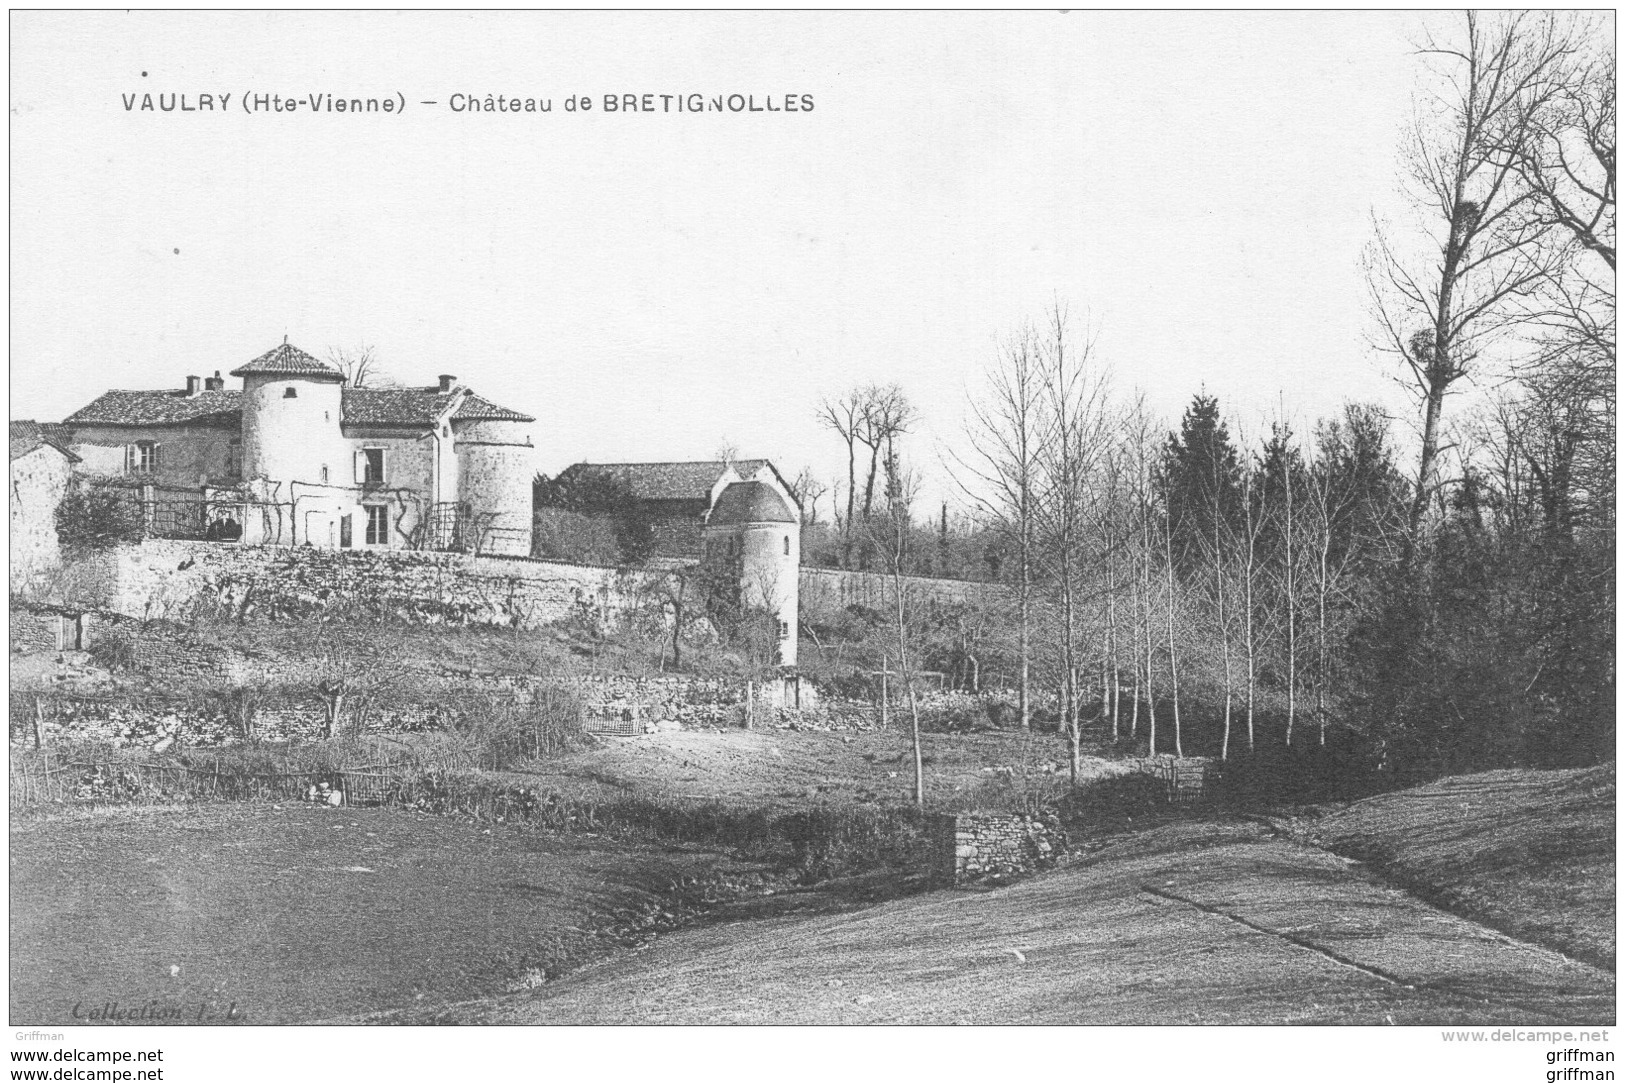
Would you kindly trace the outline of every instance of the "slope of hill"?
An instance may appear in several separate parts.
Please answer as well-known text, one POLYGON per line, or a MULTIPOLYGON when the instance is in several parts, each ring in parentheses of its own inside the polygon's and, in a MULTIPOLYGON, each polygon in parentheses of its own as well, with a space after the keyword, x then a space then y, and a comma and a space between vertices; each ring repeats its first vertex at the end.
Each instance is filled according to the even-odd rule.
MULTIPOLYGON (((958 890, 896 900, 856 912, 753 920, 741 909, 714 924, 677 932, 645 951, 563 979, 533 994, 458 1005, 438 1018, 470 1022, 555 1023, 1011 1023, 1489 1023, 1533 1020, 1609 1023, 1615 1018, 1613 973, 1447 913, 1367 873, 1357 862, 1283 837, 1263 824, 1174 824, 1129 837, 1073 865, 999 891, 958 890)), ((1612 802, 1612 790, 1591 792, 1592 803, 1612 802)))
POLYGON ((1311 837, 1334 851, 1365 861, 1381 874, 1435 904, 1521 938, 1532 940, 1612 970, 1616 959, 1616 899, 1615 766, 1610 764, 1594 768, 1556 771, 1505 770, 1443 779, 1431 784, 1362 801, 1314 823, 1311 837))

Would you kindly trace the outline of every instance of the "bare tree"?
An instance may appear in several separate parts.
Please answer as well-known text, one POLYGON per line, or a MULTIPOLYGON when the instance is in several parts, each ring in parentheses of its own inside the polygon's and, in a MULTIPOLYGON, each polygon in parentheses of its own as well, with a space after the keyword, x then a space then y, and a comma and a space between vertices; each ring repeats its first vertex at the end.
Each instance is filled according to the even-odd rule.
POLYGON ((1040 450, 1049 439, 1049 423, 1044 411, 1039 349, 1034 330, 1029 325, 1014 333, 999 349, 981 396, 969 402, 966 426, 968 452, 963 456, 953 453, 955 479, 967 498, 997 529, 1014 542, 1016 559, 1016 600, 1018 612, 1018 698, 1021 728, 1030 731, 1035 524, 1041 476, 1040 450))
POLYGON ((1529 112, 1527 131, 1511 131, 1502 149, 1536 200, 1535 214, 1549 227, 1601 259, 1610 271, 1615 270, 1616 246, 1615 218, 1616 188, 1615 164, 1617 133, 1616 61, 1611 44, 1611 27, 1586 24, 1572 29, 1568 42, 1573 48, 1564 65, 1555 70, 1551 86, 1539 86, 1526 106, 1529 112), (1591 55, 1581 55, 1586 40, 1601 44, 1591 55))
POLYGON ((1459 37, 1448 41, 1429 36, 1419 51, 1433 62, 1439 87, 1432 102, 1420 103, 1404 147, 1412 203, 1418 212, 1417 235, 1403 242, 1379 224, 1367 257, 1367 272, 1379 331, 1377 345, 1400 360, 1405 383, 1423 410, 1420 458, 1409 522, 1414 535, 1437 486, 1440 424, 1445 398, 1457 382, 1470 375, 1493 336, 1527 315, 1524 303, 1552 273, 1560 260, 1542 240, 1548 229, 1539 194, 1520 168, 1521 151, 1539 136, 1537 118, 1560 89, 1575 45, 1559 16, 1548 13, 1513 12, 1486 17, 1469 10, 1459 37))
MULTIPOLYGON (((871 384, 861 390, 862 408, 856 437, 868 448, 870 457, 867 479, 865 486, 863 513, 866 517, 872 514, 878 467, 882 461, 897 463, 896 441, 898 437, 909 432, 918 419, 918 413, 897 384, 881 386, 871 384)), ((889 477, 885 488, 888 493, 901 481, 889 477)))
POLYGON ((663 636, 659 668, 665 672, 666 649, 669 644, 673 669, 681 668, 682 636, 686 626, 692 619, 697 604, 703 606, 703 595, 712 578, 712 572, 698 564, 671 569, 653 578, 648 585, 650 599, 661 617, 670 614, 669 639, 663 636))
POLYGON ((1259 542, 1268 519, 1267 487, 1255 487, 1256 470, 1250 467, 1243 474, 1242 528, 1238 546, 1239 570, 1241 580, 1243 649, 1245 660, 1245 711, 1247 746, 1250 753, 1255 747, 1256 692, 1261 636, 1259 616, 1259 597, 1260 577, 1259 542))
POLYGON ((824 399, 819 406, 817 416, 818 423, 841 437, 846 447, 848 463, 846 491, 846 510, 842 526, 847 542, 846 563, 850 560, 851 539, 854 523, 856 484, 856 452, 860 428, 864 423, 865 411, 864 388, 855 388, 838 399, 824 399))
POLYGON ((889 588, 892 630, 898 653, 898 673, 905 686, 911 721, 911 746, 914 770, 914 799, 917 806, 924 807, 923 754, 915 666, 916 651, 911 649, 918 640, 918 604, 907 581, 912 557, 909 545, 912 533, 911 506, 918 493, 919 481, 912 473, 898 465, 886 514, 866 518, 865 527, 871 545, 881 556, 889 588))
POLYGON ((383 371, 378 360, 376 348, 371 345, 363 345, 353 348, 329 347, 327 360, 344 374, 347 386, 354 388, 398 386, 396 381, 383 371))
POLYGON ((817 502, 830 488, 817 477, 811 466, 804 466, 791 484, 791 491, 805 514, 804 525, 809 526, 817 526, 817 502))
POLYGON ((1043 545, 1041 551, 1059 592, 1062 695, 1061 722, 1071 741, 1071 779, 1077 783, 1081 753, 1079 616, 1085 601, 1083 579, 1086 545, 1092 541, 1092 508, 1097 477, 1113 427, 1107 412, 1107 381, 1096 359, 1093 338, 1075 342, 1066 308, 1057 302, 1046 314, 1041 341, 1042 401, 1050 423, 1049 439, 1039 448, 1044 483, 1038 508, 1043 545))
POLYGON ((1164 508, 1162 516, 1163 557, 1166 591, 1166 629, 1174 741, 1174 755, 1182 758, 1182 732, 1179 691, 1178 656, 1175 637, 1175 614, 1177 606, 1178 588, 1173 551, 1173 517, 1169 509, 1164 508))
POLYGON ((1214 626, 1221 648, 1223 703, 1223 714, 1220 759, 1227 760, 1232 728, 1234 695, 1232 657, 1233 602, 1228 593, 1227 568, 1235 548, 1234 526, 1223 505, 1224 479, 1220 477, 1221 463, 1217 456, 1208 456, 1212 476, 1207 481, 1210 522, 1208 532, 1195 540, 1197 551, 1204 557, 1214 626))
POLYGON ((1130 531, 1131 559, 1134 569, 1136 608, 1136 648, 1140 656, 1136 667, 1135 696, 1130 732, 1137 734, 1142 683, 1147 709, 1148 749, 1153 756, 1156 751, 1155 602, 1153 586, 1157 549, 1153 539, 1153 523, 1155 519, 1153 465, 1156 456, 1154 426, 1144 400, 1141 396, 1132 403, 1125 415, 1124 427, 1133 525, 1130 531))
POLYGON ((1574 60, 1561 84, 1534 114, 1532 139, 1507 151, 1536 197, 1537 213, 1549 228, 1547 245, 1563 259, 1560 268, 1545 283, 1535 319, 1537 351, 1517 369, 1523 394, 1505 398, 1500 420, 1519 422, 1505 435, 1527 462, 1532 483, 1538 487, 1547 531, 1567 539, 1577 523, 1612 523, 1617 372, 1616 367, 1616 67, 1610 27, 1582 23, 1576 37, 1590 47, 1574 60))

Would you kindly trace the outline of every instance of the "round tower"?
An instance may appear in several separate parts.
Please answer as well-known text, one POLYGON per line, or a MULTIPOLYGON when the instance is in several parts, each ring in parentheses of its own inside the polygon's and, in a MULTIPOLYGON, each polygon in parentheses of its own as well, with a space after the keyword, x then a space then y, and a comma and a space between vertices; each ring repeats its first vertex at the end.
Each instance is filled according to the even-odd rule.
POLYGON ((242 413, 242 469, 244 478, 263 477, 273 484, 280 500, 290 500, 290 482, 343 484, 349 481, 351 453, 342 436, 342 388, 346 377, 336 368, 285 342, 280 346, 231 372, 243 378, 242 413))
POLYGON ((530 556, 533 524, 533 447, 524 429, 531 419, 496 407, 484 411, 482 400, 468 404, 454 415, 453 424, 458 465, 458 500, 467 510, 471 539, 482 552, 516 556, 530 556), (511 417, 479 417, 479 413, 504 412, 511 417))
POLYGON ((799 518, 784 497, 770 485, 757 481, 731 483, 719 496, 703 528, 704 551, 711 563, 728 562, 737 570, 741 607, 766 611, 775 619, 778 640, 777 663, 793 667, 797 661, 800 545, 799 518))

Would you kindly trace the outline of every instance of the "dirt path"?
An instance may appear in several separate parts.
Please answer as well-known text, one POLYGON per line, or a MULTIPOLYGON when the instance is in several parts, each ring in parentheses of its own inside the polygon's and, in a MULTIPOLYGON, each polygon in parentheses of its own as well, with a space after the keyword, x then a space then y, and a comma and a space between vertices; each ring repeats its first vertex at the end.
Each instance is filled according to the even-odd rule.
POLYGON ((1347 859, 1279 838, 1260 825, 1169 826, 1127 840, 1068 868, 999 891, 942 891, 845 914, 757 919, 680 931, 641 952, 524 995, 457 1006, 448 1018, 470 1022, 549 1023, 1394 1023, 1399 1024, 1540 1021, 1604 1024, 1614 1021, 1614 975, 1443 912, 1376 880, 1347 859))

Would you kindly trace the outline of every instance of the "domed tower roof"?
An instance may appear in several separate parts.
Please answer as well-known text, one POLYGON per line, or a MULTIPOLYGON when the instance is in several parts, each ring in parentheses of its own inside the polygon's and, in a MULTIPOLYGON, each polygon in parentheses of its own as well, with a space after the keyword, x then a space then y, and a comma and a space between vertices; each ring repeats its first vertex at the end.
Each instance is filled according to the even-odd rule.
POLYGON ((727 486, 719 497, 707 521, 707 525, 724 525, 763 522, 796 523, 797 519, 778 492, 763 482, 751 481, 734 483, 727 486))
POLYGON ((337 367, 320 360, 289 344, 285 340, 283 344, 231 371, 232 376, 265 375, 288 376, 300 376, 321 380, 344 381, 344 375, 337 367))

